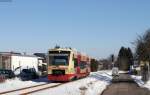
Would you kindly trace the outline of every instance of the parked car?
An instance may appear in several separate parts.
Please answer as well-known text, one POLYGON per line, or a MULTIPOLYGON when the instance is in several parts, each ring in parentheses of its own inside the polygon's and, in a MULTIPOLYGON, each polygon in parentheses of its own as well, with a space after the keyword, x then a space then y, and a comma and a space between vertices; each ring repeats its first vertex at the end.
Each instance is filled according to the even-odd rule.
POLYGON ((112 76, 119 76, 119 71, 118 67, 113 67, 112 70, 112 76))
POLYGON ((35 69, 33 68, 29 68, 31 69, 23 69, 21 73, 20 72, 20 77, 23 81, 30 80, 34 79, 39 78, 38 74, 37 74, 35 69))
POLYGON ((10 79, 15 77, 15 75, 13 71, 12 70, 8 70, 0 69, 0 75, 4 76, 6 80, 7 79, 10 79))

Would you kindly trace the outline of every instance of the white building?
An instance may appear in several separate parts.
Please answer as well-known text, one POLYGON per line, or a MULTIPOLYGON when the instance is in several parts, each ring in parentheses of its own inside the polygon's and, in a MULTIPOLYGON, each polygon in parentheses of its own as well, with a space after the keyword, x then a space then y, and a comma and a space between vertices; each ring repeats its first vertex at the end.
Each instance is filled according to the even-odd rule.
POLYGON ((18 53, 6 52, 1 52, 0 55, 0 69, 6 69, 11 70, 15 72, 15 74, 19 74, 22 70, 22 69, 26 69, 33 68, 37 71, 35 72, 39 72, 38 69, 39 63, 41 66, 41 61, 39 57, 32 55, 23 55, 18 53))

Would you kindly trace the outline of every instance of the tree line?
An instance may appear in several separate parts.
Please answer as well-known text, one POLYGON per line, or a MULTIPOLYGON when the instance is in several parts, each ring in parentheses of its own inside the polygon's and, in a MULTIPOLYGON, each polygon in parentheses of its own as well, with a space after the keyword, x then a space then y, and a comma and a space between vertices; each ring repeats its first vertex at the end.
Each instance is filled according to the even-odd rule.
POLYGON ((131 65, 133 65, 134 61, 134 60, 138 61, 139 65, 141 61, 146 61, 150 62, 150 29, 149 29, 142 35, 138 35, 137 39, 133 42, 133 44, 135 47, 135 52, 133 53, 130 48, 121 47, 120 51, 119 52, 117 62, 116 62, 119 68, 119 69, 124 70, 129 70, 131 65))
MULTIPOLYGON (((135 48, 134 47, 135 52, 131 52, 133 51, 128 47, 126 47, 122 46, 119 51, 117 58, 117 60, 115 60, 115 65, 113 65, 119 67, 120 70, 126 70, 126 71, 130 69, 130 65, 131 67, 134 63, 134 60, 138 61, 139 64, 141 60, 142 61, 146 61, 150 62, 150 29, 149 29, 142 35, 138 35, 134 42, 132 43, 135 48)), ((114 59, 113 60, 109 57, 108 59, 98 60, 100 61, 93 59, 91 61, 91 70, 93 71, 97 71, 98 67, 98 65, 101 63, 99 62, 103 62, 103 68, 105 69, 109 69, 113 67, 112 64, 112 62, 114 59)))

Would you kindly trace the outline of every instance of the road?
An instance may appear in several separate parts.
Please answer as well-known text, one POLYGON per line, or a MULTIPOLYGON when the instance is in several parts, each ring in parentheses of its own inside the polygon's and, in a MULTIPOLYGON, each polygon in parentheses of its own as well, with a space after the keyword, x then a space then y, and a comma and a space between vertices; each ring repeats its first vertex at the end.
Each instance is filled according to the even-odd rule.
POLYGON ((100 95, 150 95, 150 91, 148 89, 144 88, 140 88, 128 74, 122 74, 118 77, 113 78, 112 83, 112 84, 108 86, 106 90, 104 90, 104 92, 100 95))

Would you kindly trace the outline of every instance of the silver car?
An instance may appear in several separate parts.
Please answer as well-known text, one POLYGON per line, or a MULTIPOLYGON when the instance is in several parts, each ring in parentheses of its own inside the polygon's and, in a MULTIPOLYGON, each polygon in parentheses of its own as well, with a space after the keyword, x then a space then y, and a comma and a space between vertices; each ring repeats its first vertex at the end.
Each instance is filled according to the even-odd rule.
POLYGON ((113 67, 112 70, 112 76, 119 76, 119 71, 118 67, 113 67))

